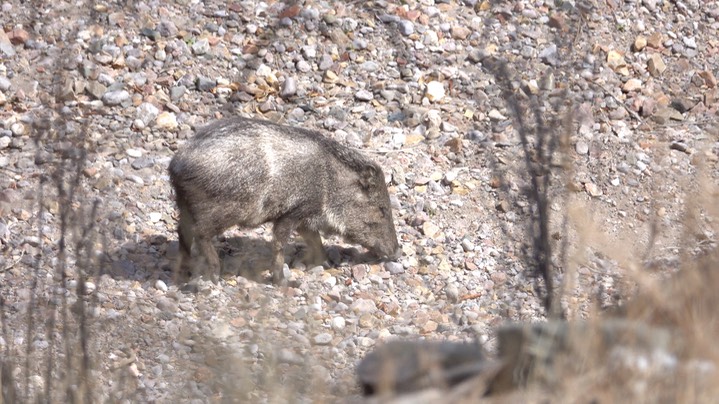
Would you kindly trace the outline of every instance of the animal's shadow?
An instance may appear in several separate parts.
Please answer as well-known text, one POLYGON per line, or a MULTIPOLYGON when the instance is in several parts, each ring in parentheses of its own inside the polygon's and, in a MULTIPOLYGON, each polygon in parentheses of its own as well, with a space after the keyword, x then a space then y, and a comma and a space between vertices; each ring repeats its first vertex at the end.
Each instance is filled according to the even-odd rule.
MULTIPOLYGON (((179 246, 177 239, 168 239, 165 235, 157 234, 145 237, 137 242, 126 242, 110 256, 101 272, 115 279, 121 278, 142 281, 160 279, 168 285, 183 285, 187 279, 178 278, 179 246)), ((217 251, 221 261, 221 278, 226 279, 238 276, 260 283, 271 284, 271 268, 272 253, 271 242, 259 236, 240 235, 231 237, 219 236, 213 240, 213 246, 217 251)), ((352 247, 346 248, 332 242, 337 240, 324 240, 324 247, 328 258, 324 269, 349 265, 377 262, 377 258, 367 252, 360 252, 358 248, 352 247)), ((284 249, 284 258, 289 267, 296 270, 308 270, 302 262, 306 247, 300 236, 289 242, 284 249)), ((195 248, 193 248, 193 264, 197 261, 195 248)))

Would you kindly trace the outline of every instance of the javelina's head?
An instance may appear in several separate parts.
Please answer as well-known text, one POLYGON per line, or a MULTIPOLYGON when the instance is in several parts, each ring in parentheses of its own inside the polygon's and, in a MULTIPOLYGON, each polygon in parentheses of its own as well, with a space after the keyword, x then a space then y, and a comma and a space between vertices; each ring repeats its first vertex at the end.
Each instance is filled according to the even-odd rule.
POLYGON ((345 216, 345 237, 351 242, 360 244, 381 258, 398 259, 401 253, 394 225, 389 195, 385 182, 384 175, 380 167, 371 163, 362 168, 359 173, 359 178, 354 186, 354 198, 344 206, 345 216))

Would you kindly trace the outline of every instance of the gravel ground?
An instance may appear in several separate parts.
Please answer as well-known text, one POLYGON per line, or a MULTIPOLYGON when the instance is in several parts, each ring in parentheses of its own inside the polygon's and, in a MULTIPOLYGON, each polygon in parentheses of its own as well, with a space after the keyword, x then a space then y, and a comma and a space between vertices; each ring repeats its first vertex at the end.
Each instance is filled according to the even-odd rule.
POLYGON ((53 2, 35 8, 16 0, 3 2, 0 41, 0 279, 6 315, 0 348, 23 359, 32 348, 30 370, 13 369, 15 376, 29 377, 32 395, 43 389, 50 356, 59 364, 71 355, 57 337, 73 320, 50 321, 60 302, 86 301, 95 393, 98 397, 163 402, 287 401, 300 402, 358 398, 354 366, 376 344, 395 337, 458 340, 477 338, 492 350, 494 327, 506 321, 543 321, 545 312, 523 255, 526 247, 525 225, 532 209, 525 196, 528 185, 516 123, 502 93, 508 88, 492 74, 490 60, 507 61, 511 94, 537 103, 542 113, 567 112, 572 120, 567 131, 568 196, 558 184, 551 208, 558 230, 563 212, 570 212, 570 267, 556 273, 556 281, 570 280, 563 305, 571 318, 584 318, 595 304, 616 304, 628 262, 651 263, 662 273, 675 269, 682 243, 698 248, 716 235, 704 230, 680 238, 686 203, 695 201, 702 180, 716 185, 719 150, 717 68, 719 64, 719 1, 475 1, 335 2, 225 1, 53 2), (182 293, 171 277, 177 252, 175 207, 167 173, 168 160, 197 127, 220 116, 252 116, 314 129, 365 152, 385 168, 404 256, 397 263, 369 264, 342 261, 347 245, 337 239, 326 240, 333 268, 305 268, 293 260, 301 244, 287 247, 293 287, 283 291, 268 282, 269 228, 229 230, 215 245, 223 254, 224 276, 218 285, 200 282, 197 294, 182 293), (78 296, 81 268, 101 268, 102 274, 93 273, 78 296), (32 307, 36 330, 28 326, 28 307, 32 307), (596 241, 587 249, 585 236, 591 233, 596 241), (71 224, 63 233, 63 217, 71 224))

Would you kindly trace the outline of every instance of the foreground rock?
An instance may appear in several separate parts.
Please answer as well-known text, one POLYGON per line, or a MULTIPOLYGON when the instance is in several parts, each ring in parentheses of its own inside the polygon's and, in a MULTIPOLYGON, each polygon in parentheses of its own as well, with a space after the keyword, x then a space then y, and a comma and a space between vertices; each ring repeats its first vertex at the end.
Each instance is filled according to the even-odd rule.
MULTIPOLYGON (((434 396, 443 397, 443 402, 454 403, 472 402, 469 398, 506 397, 536 388, 550 392, 565 389, 568 382, 601 369, 609 371, 598 376, 601 380, 618 385, 618 391, 627 387, 630 391, 640 391, 644 384, 675 378, 695 365, 691 361, 681 360, 679 355, 683 352, 682 340, 665 329, 647 325, 642 322, 609 318, 591 323, 554 321, 532 324, 511 324, 497 329, 498 349, 496 357, 487 356, 479 344, 457 343, 442 341, 392 341, 377 348, 365 357, 357 366, 357 375, 366 395, 381 398, 382 402, 397 404, 427 399, 434 396), (622 372, 624 378, 616 379, 614 372, 622 372)), ((707 362, 707 370, 703 379, 715 373, 714 366, 707 362)))

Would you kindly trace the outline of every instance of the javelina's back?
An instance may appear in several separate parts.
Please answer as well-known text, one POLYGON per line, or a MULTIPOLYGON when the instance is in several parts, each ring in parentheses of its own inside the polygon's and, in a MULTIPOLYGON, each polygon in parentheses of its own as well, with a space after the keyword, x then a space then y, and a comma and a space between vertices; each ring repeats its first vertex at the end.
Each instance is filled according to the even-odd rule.
POLYGON ((208 240, 233 225, 251 229, 267 222, 273 222, 274 243, 273 277, 279 282, 282 274, 282 248, 294 229, 303 236, 309 248, 307 258, 314 264, 325 261, 319 231, 343 236, 349 241, 361 244, 382 256, 397 256, 398 246, 384 176, 380 167, 361 154, 315 132, 256 120, 233 118, 215 122, 201 129, 172 159, 169 169, 180 212, 179 232, 183 272, 190 272, 188 260, 193 239, 197 240, 200 253, 214 273, 219 267, 219 258, 208 240))

